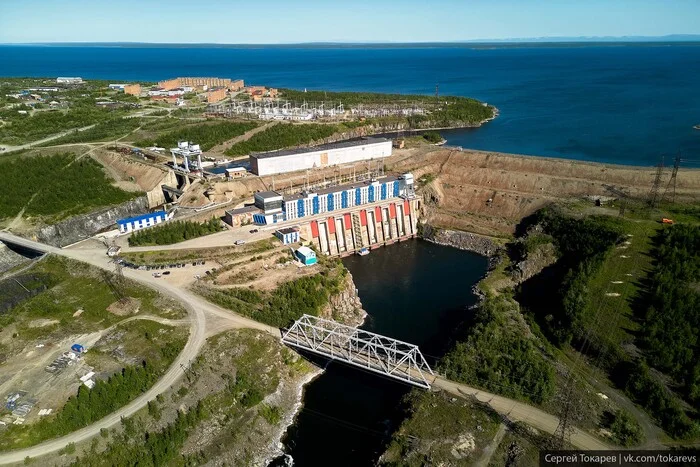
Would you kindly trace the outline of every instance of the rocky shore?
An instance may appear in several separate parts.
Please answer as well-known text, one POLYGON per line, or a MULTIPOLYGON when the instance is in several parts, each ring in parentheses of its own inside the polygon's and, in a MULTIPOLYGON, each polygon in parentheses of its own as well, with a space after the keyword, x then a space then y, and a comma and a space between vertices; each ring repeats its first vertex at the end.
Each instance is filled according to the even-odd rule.
POLYGON ((497 256, 503 247, 493 239, 489 237, 468 232, 437 228, 428 224, 423 224, 423 239, 437 244, 456 248, 467 251, 471 251, 488 257, 493 258, 497 256))

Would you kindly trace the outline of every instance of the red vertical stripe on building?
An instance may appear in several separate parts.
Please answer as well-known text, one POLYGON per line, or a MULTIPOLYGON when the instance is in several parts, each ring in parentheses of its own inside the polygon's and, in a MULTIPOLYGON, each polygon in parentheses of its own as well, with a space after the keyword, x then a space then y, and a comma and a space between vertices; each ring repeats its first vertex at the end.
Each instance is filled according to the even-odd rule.
POLYGON ((361 210, 360 212, 361 226, 367 226, 367 214, 366 210, 361 210))
POLYGON ((314 238, 318 238, 319 236, 318 222, 316 221, 312 221, 311 223, 311 227, 312 237, 314 238))
POLYGON ((409 214, 410 212, 410 207, 409 202, 408 200, 404 200, 404 210, 403 214, 404 216, 409 214))
POLYGON ((382 218, 381 209, 378 205, 376 208, 375 206, 375 220, 378 222, 382 222, 382 218))
POLYGON ((328 230, 330 234, 334 234, 336 230, 335 221, 334 216, 333 218, 332 216, 328 218, 328 230))
POLYGON ((396 218, 396 207, 395 203, 391 203, 389 207, 389 212, 391 220, 396 218))
POLYGON ((351 215, 347 213, 343 215, 345 216, 344 217, 345 229, 347 230, 351 230, 351 215))

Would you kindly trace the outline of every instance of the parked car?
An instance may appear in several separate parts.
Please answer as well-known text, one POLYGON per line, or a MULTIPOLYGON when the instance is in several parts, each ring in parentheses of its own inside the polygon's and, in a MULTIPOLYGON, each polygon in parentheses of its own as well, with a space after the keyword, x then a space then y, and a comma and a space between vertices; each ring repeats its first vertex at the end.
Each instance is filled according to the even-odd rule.
POLYGON ((169 275, 170 273, 170 271, 165 271, 161 274, 164 275, 169 275))
POLYGON ((244 240, 238 240, 233 243, 236 245, 242 245, 246 243, 244 240))

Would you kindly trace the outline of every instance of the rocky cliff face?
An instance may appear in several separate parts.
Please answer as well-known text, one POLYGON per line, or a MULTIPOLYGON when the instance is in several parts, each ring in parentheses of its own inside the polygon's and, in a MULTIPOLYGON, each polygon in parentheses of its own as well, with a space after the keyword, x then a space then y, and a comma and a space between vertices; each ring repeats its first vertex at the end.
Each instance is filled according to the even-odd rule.
POLYGON ((511 273, 512 278, 517 285, 533 277, 541 272, 545 268, 553 264, 557 261, 557 256, 556 249, 553 244, 549 243, 540 246, 533 251, 527 254, 526 258, 514 264, 511 273))
POLYGON ((494 257, 503 248, 491 238, 472 233, 460 231, 436 228, 428 224, 424 224, 422 228, 423 234, 423 238, 434 243, 474 252, 489 257, 494 257))
POLYGON ((144 213, 148 211, 149 204, 146 195, 113 207, 99 210, 92 213, 72 217, 54 225, 48 226, 41 229, 34 235, 35 240, 54 246, 61 247, 80 241, 114 224, 119 219, 144 213))
POLYGON ((0 242, 0 274, 13 268, 28 261, 29 259, 15 252, 8 247, 4 243, 0 242))
POLYGON ((348 272, 344 280, 344 285, 339 293, 331 296, 327 305, 320 313, 321 317, 334 320, 347 325, 356 327, 362 324, 367 314, 363 308, 355 285, 351 274, 348 272))

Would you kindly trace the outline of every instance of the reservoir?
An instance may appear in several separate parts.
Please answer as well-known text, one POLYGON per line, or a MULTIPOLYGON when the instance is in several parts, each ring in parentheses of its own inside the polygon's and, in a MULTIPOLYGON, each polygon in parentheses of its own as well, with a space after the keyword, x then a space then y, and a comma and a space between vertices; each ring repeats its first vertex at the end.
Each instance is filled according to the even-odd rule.
MULTIPOLYGON (((342 261, 352 274, 365 310, 369 313, 364 329, 418 345, 431 367, 443 353, 453 332, 469 313, 468 307, 477 301, 471 289, 485 274, 488 266, 486 257, 416 239, 374 250, 369 255, 348 257, 342 261)), ((400 422, 399 403, 411 387, 387 378, 339 363, 330 363, 325 373, 306 386, 303 403, 294 425, 290 427, 284 441, 286 451, 294 460, 294 466, 334 465, 363 466, 373 465, 381 454, 388 438, 400 422)), ((327 363, 321 360, 316 362, 322 365, 327 363)))

